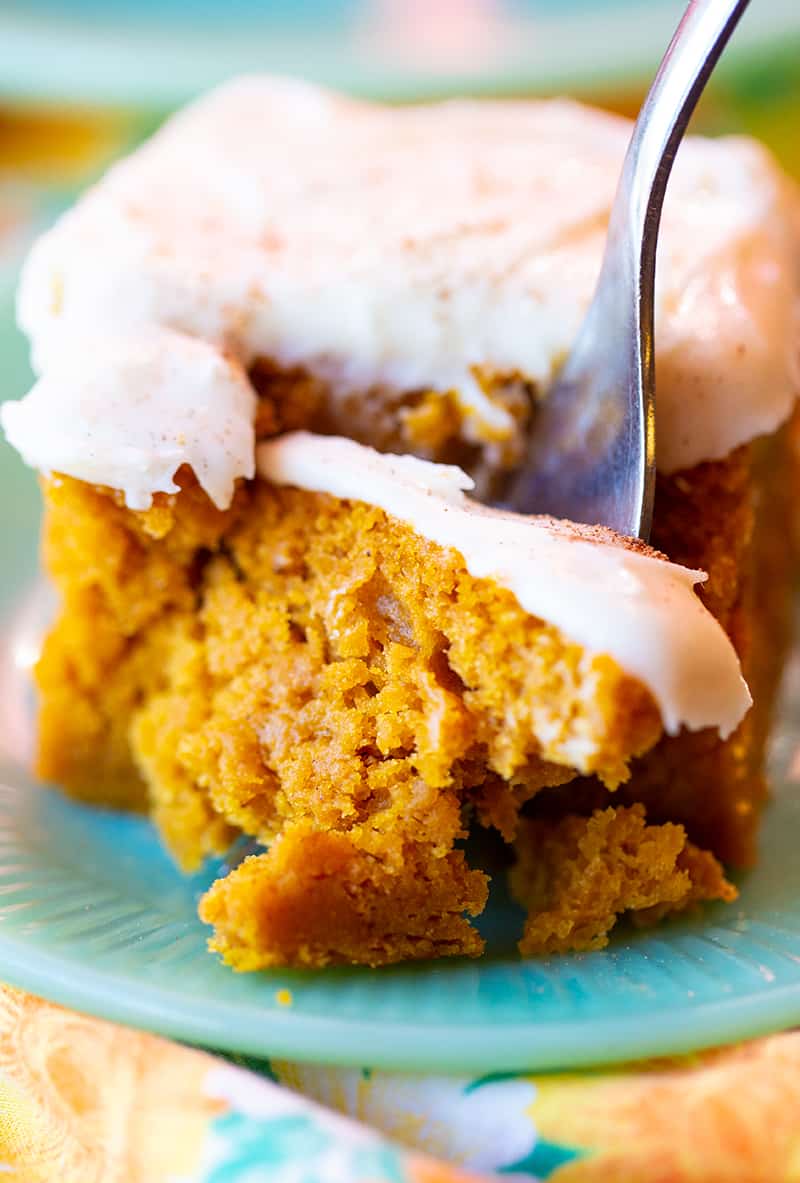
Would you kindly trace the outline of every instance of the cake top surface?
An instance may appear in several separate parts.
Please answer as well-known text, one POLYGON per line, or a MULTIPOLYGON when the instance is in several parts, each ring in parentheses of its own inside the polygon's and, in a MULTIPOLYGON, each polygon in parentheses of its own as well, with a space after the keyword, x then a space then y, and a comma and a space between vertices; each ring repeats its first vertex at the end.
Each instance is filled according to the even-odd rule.
POLYGON ((600 528, 579 527, 547 518, 529 518, 484 507, 465 495, 473 482, 460 469, 402 456, 382 454, 348 439, 294 432, 260 444, 257 451, 258 473, 272 482, 374 504, 438 544, 459 551, 470 574, 492 580, 509 589, 527 612, 553 625, 592 654, 607 654, 649 689, 659 707, 665 729, 717 727, 724 737, 734 729, 751 702, 733 645, 722 628, 693 591, 705 575, 670 562, 648 548, 600 528))
MULTIPOLYGON (((28 399, 3 409, 3 423, 11 440, 33 466, 109 483, 124 491, 129 505, 143 508, 156 490, 173 490, 172 475, 181 462, 191 463, 212 498, 223 504, 233 481, 252 470, 254 441, 246 369, 256 357, 304 367, 348 394, 378 386, 401 390, 456 390, 477 438, 500 437, 515 424, 476 380, 477 369, 546 386, 574 338, 598 272, 610 206, 630 130, 628 122, 570 102, 453 102, 395 109, 357 102, 299 82, 254 76, 229 83, 176 115, 143 147, 117 166, 36 244, 22 276, 18 317, 29 335, 40 382, 28 399), (189 420, 194 389, 203 407, 206 443, 189 420), (142 390, 142 353, 156 379, 150 392, 142 390)), ((794 193, 761 147, 744 139, 690 140, 681 146, 666 200, 657 274, 658 464, 666 472, 718 457, 784 421, 794 404, 798 339, 798 223, 794 193)))

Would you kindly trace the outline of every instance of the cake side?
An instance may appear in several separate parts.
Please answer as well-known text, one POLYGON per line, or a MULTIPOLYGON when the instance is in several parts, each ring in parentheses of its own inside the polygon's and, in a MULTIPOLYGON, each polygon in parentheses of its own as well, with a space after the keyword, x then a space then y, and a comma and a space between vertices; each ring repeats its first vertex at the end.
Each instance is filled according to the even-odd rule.
MULTIPOLYGON (((652 692, 608 654, 593 653, 526 609, 509 589, 468 569, 462 553, 418 532, 426 523, 453 532, 456 518, 465 522, 464 547, 491 569, 491 546, 483 545, 473 517, 489 521, 496 545, 507 517, 463 505, 463 474, 405 458, 383 457, 350 442, 298 434, 277 438, 265 468, 281 485, 259 478, 240 487, 229 511, 217 510, 187 471, 181 493, 135 513, 115 494, 64 477, 47 485, 46 559, 64 597, 64 614, 47 640, 38 673, 41 694, 40 769, 86 797, 105 791, 96 771, 127 742, 132 785, 145 785, 148 806, 174 856, 188 869, 228 846, 238 831, 270 844, 270 852, 249 861, 213 888, 202 914, 218 926, 217 946, 236 966, 362 960, 374 965, 415 955, 480 952, 481 943, 463 916, 484 906, 486 876, 468 866, 457 846, 473 816, 513 839, 521 807, 543 789, 592 771, 612 787, 627 777, 631 760, 658 741, 664 722, 652 692), (373 494, 415 519, 414 489, 424 509, 416 530, 376 505, 290 485, 303 479, 330 488, 358 478, 361 456, 373 475, 373 494), (300 923, 304 891, 338 916, 351 903, 341 928, 316 928, 310 906, 300 923), (437 902, 439 925, 426 913, 427 939, 413 935, 423 897, 437 902), (80 645, 99 623, 114 639, 114 646, 80 645), (316 878, 310 851, 322 860, 316 878), (67 698, 81 709, 64 711, 67 698)), ((568 588, 572 561, 588 546, 613 560, 607 575, 614 588, 621 559, 633 564, 623 588, 644 563, 664 595, 676 570, 641 544, 623 544, 608 532, 530 521, 525 534, 566 565, 561 576, 568 588)), ((681 665, 674 642, 695 662, 691 612, 676 631, 647 595, 653 643, 681 665)), ((744 709, 735 661, 729 674, 728 695, 744 709)), ((658 902, 671 906, 673 878, 664 876, 658 902)), ((688 573, 673 611, 692 593, 688 573)), ((513 533, 516 567, 526 554, 513 533)), ((609 594, 595 580, 594 602, 609 594)), ((527 557, 526 580, 537 573, 527 557)))
POLYGON ((730 903, 737 895, 716 858, 688 841, 684 827, 672 823, 646 824, 645 808, 639 803, 626 807, 609 807, 586 816, 568 813, 557 821, 524 819, 516 842, 518 858, 510 877, 512 892, 529 913, 519 947, 522 954, 527 956, 603 948, 620 915, 629 916, 642 925, 687 910, 701 901, 722 900, 730 903))
POLYGON ((37 674, 40 690, 40 772, 90 800, 120 804, 120 786, 130 785, 135 801, 145 785, 147 805, 174 855, 187 868, 228 847, 239 830, 274 844, 255 868, 235 872, 203 907, 206 918, 234 915, 248 934, 234 961, 242 968, 268 963, 389 960, 480 951, 481 942, 462 914, 482 910, 487 880, 453 845, 467 832, 472 800, 481 798, 489 768, 502 769, 512 786, 497 817, 510 833, 520 804, 540 787, 575 774, 543 759, 536 723, 553 748, 577 749, 614 779, 624 774, 631 753, 655 741, 662 726, 650 694, 608 659, 587 660, 583 651, 522 611, 509 593, 468 576, 460 561, 368 506, 344 507, 330 497, 256 483, 240 495, 239 519, 215 540, 217 511, 207 523, 191 497, 198 487, 190 481, 169 512, 181 541, 153 540, 146 530, 159 531, 158 507, 141 516, 117 505, 113 497, 68 480, 49 486, 51 553, 65 597, 63 615, 47 639, 37 674), (326 908, 325 941, 314 945, 313 902, 326 908), (189 536, 201 545, 188 561, 181 551, 189 536), (147 571, 160 598, 144 586, 137 564, 147 571), (87 553, 76 507, 91 535, 87 553), (126 539, 117 558, 111 544, 122 535, 126 539), (343 580, 339 560, 348 554, 348 575, 343 580), (115 644, 95 644, 108 631, 115 644), (69 556, 56 544, 69 537, 69 556))
POLYGON ((796 491, 800 484, 800 456, 796 444, 798 412, 781 432, 740 449, 728 458, 658 480, 654 538, 681 561, 702 564, 710 576, 698 592, 725 627, 738 650, 755 704, 726 741, 711 729, 663 737, 649 753, 633 763, 630 780, 615 794, 608 794, 592 779, 576 778, 563 793, 558 787, 539 796, 529 809, 554 825, 566 814, 591 815, 593 810, 644 802, 649 821, 681 823, 694 843, 711 850, 728 865, 747 868, 756 862, 760 814, 768 795, 764 771, 765 754, 778 687, 793 631, 795 579, 800 546, 791 525, 795 517, 796 491))
POLYGON ((636 797, 644 801, 652 818, 682 821, 697 844, 712 847, 730 866, 751 867, 756 861, 760 811, 767 798, 764 763, 777 692, 794 629, 796 575, 800 549, 792 529, 800 480, 800 456, 793 441, 798 415, 781 431, 738 450, 727 461, 701 466, 662 483, 663 525, 655 535, 683 561, 703 561, 710 576, 700 593, 730 634, 753 692, 754 705, 725 744, 714 733, 683 737, 676 748, 668 742, 643 760, 636 797), (679 542, 678 528, 692 520, 694 529, 684 529, 679 542))
MULTIPOLYGON (((426 540, 374 507, 257 482, 241 492, 233 509, 219 515, 188 476, 168 533, 160 538, 158 508, 139 516, 118 505, 112 495, 65 479, 48 487, 48 557, 54 578, 66 596, 62 617, 48 640, 37 672, 44 699, 41 727, 42 771, 71 786, 67 765, 81 745, 66 740, 83 713, 61 714, 62 692, 110 719, 109 742, 124 718, 142 734, 152 713, 152 738, 162 752, 160 776, 213 735, 231 767, 204 767, 199 779, 224 797, 225 780, 248 763, 236 750, 237 715, 252 716, 258 702, 264 729, 273 729, 288 760, 305 763, 295 774, 298 792, 313 784, 315 763, 351 743, 354 760, 370 763, 361 746, 413 751, 413 770, 435 785, 474 764, 478 781, 489 771, 534 787, 560 775, 551 763, 597 771, 612 785, 624 777, 631 754, 654 742, 661 730, 660 714, 649 692, 608 656, 591 654, 521 608, 510 591, 468 573, 460 556, 426 540), (115 633, 115 646, 84 645, 92 627, 115 633), (196 698, 202 734, 194 735, 183 715, 196 698), (125 686, 131 707, 123 712, 109 689, 125 686), (319 730, 338 711, 338 726, 319 730)), ((270 837, 269 792, 260 816, 253 805, 238 818, 233 789, 227 815, 250 833, 270 837)), ((245 746, 254 747, 254 776, 269 784, 264 732, 250 725, 245 746)), ((318 805, 337 814, 335 775, 318 805)), ((81 794, 97 784, 90 759, 86 781, 71 784, 81 794)))

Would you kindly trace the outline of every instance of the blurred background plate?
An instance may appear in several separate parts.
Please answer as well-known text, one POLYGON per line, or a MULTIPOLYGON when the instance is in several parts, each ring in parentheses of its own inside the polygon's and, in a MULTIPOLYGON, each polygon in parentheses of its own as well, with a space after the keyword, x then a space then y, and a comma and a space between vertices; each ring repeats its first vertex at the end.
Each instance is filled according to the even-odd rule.
MULTIPOLYGON (((566 89, 583 92, 644 80, 659 59, 683 9, 681 0, 300 0, 282 3, 277 0, 71 0, 7 0, 0 4, 0 95, 167 108, 235 73, 258 70, 293 73, 348 90, 399 99, 467 91, 474 93, 546 92, 566 89)), ((722 66, 723 72, 775 52, 791 59, 800 46, 800 3, 796 0, 759 0, 746 15, 722 66)))

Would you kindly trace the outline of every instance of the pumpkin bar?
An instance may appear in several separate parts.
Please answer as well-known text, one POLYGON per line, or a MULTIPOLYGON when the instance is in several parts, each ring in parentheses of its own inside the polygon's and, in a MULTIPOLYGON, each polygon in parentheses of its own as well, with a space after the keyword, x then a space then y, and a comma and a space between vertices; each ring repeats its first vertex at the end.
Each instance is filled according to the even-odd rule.
POLYGON ((663 215, 657 282, 657 491, 650 545, 602 529, 493 509, 526 450, 539 407, 589 304, 630 125, 574 102, 452 102, 394 109, 356 101, 298 82, 255 76, 230 83, 191 105, 101 180, 36 243, 22 275, 18 310, 39 378, 27 397, 0 411, 7 437, 42 475, 45 505, 43 557, 61 602, 38 663, 40 776, 87 803, 148 811, 177 863, 188 872, 248 839, 254 852, 215 882, 199 906, 214 948, 235 968, 384 962, 482 952, 473 919, 486 904, 489 869, 469 863, 462 841, 475 826, 498 831, 516 862, 509 881, 529 915, 519 944, 524 956, 602 946, 620 915, 642 923, 735 893, 724 870, 754 863, 771 710, 791 632, 791 587, 797 560, 798 197, 764 150, 750 140, 686 140, 677 159, 663 215))

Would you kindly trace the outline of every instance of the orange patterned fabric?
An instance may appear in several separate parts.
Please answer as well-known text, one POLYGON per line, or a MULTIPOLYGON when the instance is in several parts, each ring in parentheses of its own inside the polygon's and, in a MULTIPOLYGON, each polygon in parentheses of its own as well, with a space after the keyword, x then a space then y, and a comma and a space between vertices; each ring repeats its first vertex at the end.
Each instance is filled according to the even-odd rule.
MULTIPOLYGON (((459 1164, 457 1095, 472 1097, 482 1085, 378 1073, 361 1075, 357 1091, 347 1085, 353 1070, 273 1065, 271 1070, 309 1094, 322 1094, 343 1108, 357 1095, 357 1116, 417 1144, 405 1151, 288 1089, 232 1067, 216 1057, 69 1011, 7 987, 0 987, 0 1179, 20 1183, 207 1183, 307 1178, 315 1183, 475 1183, 489 1176, 464 1173, 459 1164), (449 1144, 452 1166, 417 1153, 449 1144), (288 1148, 287 1132, 305 1123, 293 1148, 288 1148), (300 1164, 307 1149, 309 1174, 291 1174, 300 1164)), ((796 1183, 800 1178, 800 1032, 789 1032, 732 1048, 677 1059, 584 1074, 555 1074, 512 1081, 520 1102, 515 1113, 511 1091, 504 1136, 498 1132, 497 1164, 523 1122, 530 1133, 531 1154, 513 1172, 518 1179, 548 1178, 560 1183, 796 1183)), ((482 1108, 461 1109, 473 1126, 482 1108)), ((478 1157, 490 1162, 492 1148, 483 1144, 478 1157)))
POLYGON ((31 996, 0 986, 0 1178, 29 1183, 149 1183, 174 1175, 188 1174, 195 1166, 198 1146, 208 1120, 220 1109, 219 1103, 203 1095, 201 1085, 208 1068, 206 1056, 153 1038, 63 1010, 31 996))
POLYGON ((781 1183, 800 1180, 800 1032, 789 1032, 702 1055, 598 1074, 540 1078, 533 1115, 539 1135, 575 1146, 594 1147, 595 1153, 565 1165, 556 1175, 559 1183, 639 1183, 781 1183))
POLYGON ((312 1183, 437 1183, 475 1183, 475 1176, 415 1154, 401 1151, 336 1116, 321 1122, 315 1107, 288 1092, 234 1069, 222 1069, 216 1058, 149 1035, 74 1013, 5 986, 0 986, 0 1179, 15 1183, 213 1183, 239 1180, 276 1180, 298 1178, 282 1144, 287 1121, 307 1116, 308 1174, 301 1177, 312 1183), (218 1080, 227 1074, 238 1079, 234 1094, 244 1095, 244 1110, 255 1100, 266 1135, 244 1163, 239 1145, 225 1146, 220 1158, 209 1152, 209 1144, 221 1140, 215 1133, 215 1120, 232 1112, 232 1100, 221 1095, 218 1080), (316 1133, 331 1124, 328 1139, 333 1152, 319 1158, 316 1133), (354 1163, 359 1176, 337 1173, 340 1163, 354 1163), (264 1151, 263 1174, 256 1158, 260 1145, 264 1151))

